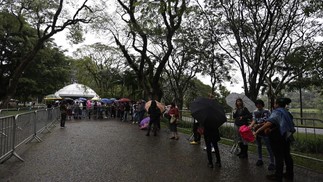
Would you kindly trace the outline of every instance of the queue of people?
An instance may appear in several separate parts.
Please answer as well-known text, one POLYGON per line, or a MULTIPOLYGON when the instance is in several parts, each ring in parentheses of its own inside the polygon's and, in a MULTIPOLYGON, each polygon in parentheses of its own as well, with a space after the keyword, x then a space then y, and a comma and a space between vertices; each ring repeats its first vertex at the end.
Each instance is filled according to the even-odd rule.
MULTIPOLYGON (((275 171, 272 175, 267 175, 268 180, 281 181, 283 178, 292 180, 294 175, 293 166, 293 160, 290 151, 290 146, 293 139, 292 135, 295 130, 293 122, 293 118, 286 108, 286 105, 290 104, 291 100, 288 98, 280 98, 276 99, 272 113, 268 110, 264 109, 265 103, 261 100, 256 100, 255 105, 257 109, 251 112, 245 107, 242 99, 238 98, 235 103, 236 108, 233 113, 234 123, 235 128, 240 151, 237 156, 242 159, 248 159, 248 142, 241 135, 239 131, 239 127, 244 126, 251 128, 256 139, 258 158, 255 166, 260 166, 264 165, 262 151, 262 142, 264 142, 269 155, 269 161, 268 170, 275 171), (286 166, 286 171, 284 174, 284 162, 286 166)), ((122 121, 127 121, 128 114, 133 122, 133 123, 137 123, 141 121, 145 115, 146 110, 150 120, 147 130, 146 136, 150 136, 152 130, 155 137, 157 133, 160 128, 160 120, 162 116, 166 117, 169 123, 169 127, 171 134, 170 139, 178 140, 179 136, 177 131, 177 127, 179 119, 179 111, 174 102, 170 106, 164 113, 158 108, 155 100, 152 100, 149 109, 145 108, 145 102, 141 100, 132 105, 128 104, 118 104, 125 108, 121 110, 119 114, 115 113, 111 114, 111 117, 116 116, 120 117, 122 121)), ((195 145, 200 143, 203 134, 205 143, 208 163, 208 167, 213 168, 215 163, 216 167, 221 167, 221 160, 218 143, 221 139, 218 127, 202 126, 198 120, 194 120, 193 125, 193 140, 190 144, 195 145), (214 164, 213 161, 212 153, 215 153, 216 161, 214 164)), ((60 107, 61 113, 61 128, 65 127, 65 122, 68 115, 68 103, 63 102, 60 107)), ((90 109, 90 104, 86 103, 85 107, 90 109)))
MULTIPOLYGON (((237 139, 240 148, 240 152, 236 155, 243 159, 248 159, 248 142, 241 135, 238 129, 242 126, 248 126, 253 132, 256 139, 258 159, 255 166, 260 166, 264 165, 262 151, 262 141, 265 145, 269 156, 269 160, 268 171, 274 171, 274 173, 266 176, 268 180, 278 181, 282 181, 284 177, 287 180, 294 180, 293 160, 290 151, 291 142, 293 141, 293 134, 295 131, 292 114, 287 111, 286 106, 292 102, 289 98, 279 98, 275 100, 274 109, 272 113, 268 110, 264 109, 265 103, 261 100, 256 100, 255 105, 257 109, 251 112, 245 107, 242 99, 238 98, 235 103, 236 107, 233 113, 234 123, 236 129, 237 139), (286 167, 286 171, 284 174, 284 163, 286 167)), ((202 127, 201 126, 198 121, 194 120, 193 125, 193 140, 190 144, 195 145, 199 144, 201 134, 204 134, 204 138, 207 152, 208 167, 213 168, 211 148, 214 147, 214 151, 216 158, 216 165, 221 168, 221 160, 217 143, 220 139, 218 128, 202 127)))

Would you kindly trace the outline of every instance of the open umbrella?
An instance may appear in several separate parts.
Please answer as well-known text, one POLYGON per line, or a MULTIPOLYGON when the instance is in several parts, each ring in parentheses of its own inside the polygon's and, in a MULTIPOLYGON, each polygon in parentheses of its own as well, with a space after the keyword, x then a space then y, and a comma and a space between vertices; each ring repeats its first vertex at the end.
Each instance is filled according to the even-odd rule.
POLYGON ((234 93, 229 94, 226 98, 225 97, 226 102, 230 107, 234 109, 236 108, 235 104, 237 99, 242 99, 244 106, 251 112, 256 109, 255 103, 246 96, 242 94, 234 93))
MULTIPOLYGON (((160 112, 164 112, 165 108, 165 105, 157 101, 156 100, 157 107, 162 111, 160 112)), ((148 112, 148 110, 151 105, 151 101, 152 103, 151 99, 149 102, 148 100, 145 104, 145 108, 148 112)))
POLYGON ((68 103, 70 104, 74 104, 74 100, 71 98, 64 98, 63 100, 68 103))
POLYGON ((102 98, 101 101, 102 102, 106 104, 110 104, 113 103, 113 100, 111 100, 107 98, 102 98))
POLYGON ((200 122, 202 126, 212 128, 216 128, 220 127, 223 123, 227 121, 227 119, 223 108, 216 100, 207 98, 197 98, 197 99, 192 102, 191 102, 190 106, 191 114, 196 120, 200 122))
POLYGON ((46 95, 44 98, 44 100, 59 100, 63 99, 59 96, 54 94, 48 94, 50 95, 46 95))
POLYGON ((79 97, 81 98, 78 98, 78 100, 83 101, 87 101, 87 99, 83 97, 79 97))
POLYGON ((96 96, 91 99, 91 100, 95 101, 99 101, 100 99, 100 98, 96 96))
POLYGON ((139 125, 141 130, 146 129, 147 128, 150 121, 150 117, 147 117, 145 118, 141 121, 139 125))
POLYGON ((130 102, 131 100, 127 98, 122 98, 117 101, 121 102, 130 102))

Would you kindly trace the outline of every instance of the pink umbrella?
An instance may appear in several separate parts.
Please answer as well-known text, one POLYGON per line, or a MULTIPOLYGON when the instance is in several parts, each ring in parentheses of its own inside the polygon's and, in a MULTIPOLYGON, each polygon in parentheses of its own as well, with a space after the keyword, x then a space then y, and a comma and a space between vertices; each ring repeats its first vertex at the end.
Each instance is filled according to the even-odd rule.
POLYGON ((122 98, 117 101, 121 102, 130 102, 131 100, 127 98, 122 98))

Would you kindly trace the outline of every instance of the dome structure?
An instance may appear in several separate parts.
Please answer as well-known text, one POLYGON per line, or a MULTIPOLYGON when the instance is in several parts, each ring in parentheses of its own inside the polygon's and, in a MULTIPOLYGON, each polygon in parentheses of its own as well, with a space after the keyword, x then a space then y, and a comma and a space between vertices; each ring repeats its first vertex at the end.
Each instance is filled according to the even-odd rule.
POLYGON ((89 98, 98 97, 98 96, 94 90, 89 87, 82 84, 74 83, 69 85, 68 85, 59 90, 54 94, 57 95, 61 97, 84 97, 89 98))

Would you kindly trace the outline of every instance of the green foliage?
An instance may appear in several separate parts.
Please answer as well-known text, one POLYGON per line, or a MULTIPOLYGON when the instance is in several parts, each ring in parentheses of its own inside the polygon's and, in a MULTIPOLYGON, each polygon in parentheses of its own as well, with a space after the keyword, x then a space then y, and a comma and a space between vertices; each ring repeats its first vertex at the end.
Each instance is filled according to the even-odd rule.
POLYGON ((63 52, 49 44, 45 48, 39 51, 39 52, 30 65, 25 71, 21 79, 19 80, 18 87, 16 94, 16 99, 23 101, 27 101, 32 99, 36 97, 40 100, 46 95, 54 93, 63 86, 70 81, 70 70, 71 70, 69 58, 66 57, 63 52))
POLYGON ((305 153, 322 154, 323 152, 323 139, 321 138, 305 138, 297 137, 295 142, 293 143, 292 148, 293 150, 298 152, 305 153))
MULTIPOLYGON (((22 18, 18 19, 15 16, 5 12, 0 12, 0 50, 1 54, 0 61, 0 88, 6 88, 11 83, 9 83, 12 78, 14 71, 21 61, 21 57, 25 56, 32 48, 36 43, 35 37, 37 37, 36 30, 32 29, 22 18)), ((7 93, 7 89, 0 89, 0 100, 7 93)))

